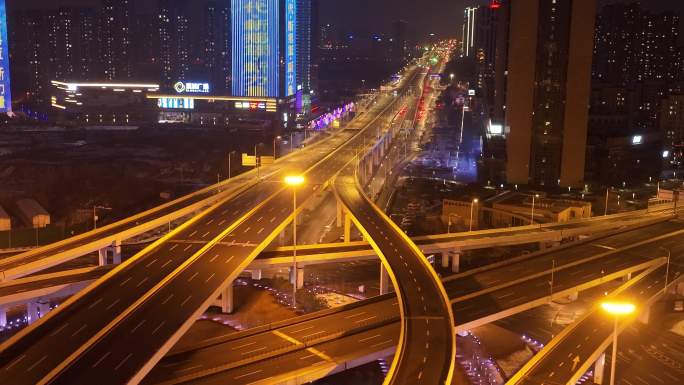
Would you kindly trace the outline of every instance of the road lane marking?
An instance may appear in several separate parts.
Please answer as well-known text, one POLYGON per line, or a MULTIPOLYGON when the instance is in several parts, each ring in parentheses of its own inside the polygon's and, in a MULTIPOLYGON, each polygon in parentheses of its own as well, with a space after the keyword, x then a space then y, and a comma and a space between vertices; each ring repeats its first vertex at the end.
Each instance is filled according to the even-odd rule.
POLYGON ((166 304, 172 297, 173 299, 174 294, 173 293, 169 295, 162 303, 162 305, 166 304))
POLYGON ((238 350, 243 348, 249 346, 253 345, 257 343, 258 342, 254 341, 242 345, 231 348, 231 350, 238 350))
POLYGON ((119 286, 122 287, 129 281, 133 278, 131 277, 129 277, 121 283, 120 284, 119 286))
POLYGON ((186 251, 192 247, 192 244, 188 244, 184 249, 183 251, 186 251))
POLYGON ((161 322, 151 333, 151 335, 153 335, 164 325, 166 321, 165 320, 161 322))
POLYGON ((118 370, 132 355, 132 353, 129 353, 115 368, 115 370, 118 370))
POLYGON ((173 244, 169 249, 169 251, 173 251, 174 249, 178 247, 178 244, 173 244))
POLYGON ((242 356, 246 355, 260 351, 264 350, 267 348, 264 346, 253 350, 241 353, 242 356))
POLYGON ((329 361, 333 361, 332 358, 327 355, 319 350, 314 348, 308 348, 307 351, 308 351, 323 359, 324 360, 329 361))
POLYGON ((238 379, 263 372, 263 371, 264 370, 260 369, 258 370, 241 375, 232 378, 235 380, 239 380, 238 379))
POLYGON ((189 295, 180 305, 181 307, 185 305, 192 297, 192 295, 189 295))
POLYGON ((379 343, 377 343, 373 345, 371 345, 371 348, 374 348, 379 346, 384 345, 388 343, 392 343, 393 341, 394 340, 390 339, 379 343))
POLYGON ((162 269, 172 262, 172 260, 168 260, 168 261, 164 263, 161 267, 162 269))
POLYGON ((51 336, 52 337, 57 335, 58 334, 70 324, 68 322, 66 323, 56 330, 52 332, 49 336, 51 336))
POLYGON ((199 273, 200 272, 195 272, 187 281, 187 282, 191 282, 199 273))
POLYGON ((94 368, 96 367, 105 359, 111 354, 111 350, 110 352, 105 353, 101 358, 92 365, 92 368, 94 368))
POLYGON ((314 328, 316 326, 310 326, 308 327, 307 327, 300 329, 292 331, 290 332, 293 334, 299 333, 303 331, 309 330, 314 328))
POLYGON ((117 299, 113 302, 108 306, 107 306, 106 310, 109 310, 110 309, 114 306, 119 302, 120 302, 120 299, 117 299))
POLYGON ((373 336, 365 338, 359 340, 359 342, 365 342, 367 341, 381 336, 382 335, 378 334, 373 336))
POLYGON ((137 324, 130 332, 132 334, 146 322, 146 320, 143 320, 137 324))
POLYGON ((211 258, 209 262, 212 263, 219 257, 219 254, 214 255, 212 258, 211 258))
POLYGON ((26 371, 29 372, 34 368, 44 361, 47 357, 47 355, 46 355, 41 358, 41 359, 37 361, 32 365, 28 368, 27 367, 26 371))
POLYGON ((205 281, 205 283, 207 283, 215 276, 215 272, 211 274, 205 281))

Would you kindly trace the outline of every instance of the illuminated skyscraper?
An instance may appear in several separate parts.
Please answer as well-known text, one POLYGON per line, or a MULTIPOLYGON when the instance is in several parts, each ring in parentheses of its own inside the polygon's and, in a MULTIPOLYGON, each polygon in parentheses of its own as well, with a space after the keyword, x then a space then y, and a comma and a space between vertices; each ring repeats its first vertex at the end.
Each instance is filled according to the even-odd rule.
POLYGON ((0 0, 0 113, 5 113, 11 111, 12 106, 11 104, 10 79, 9 51, 7 41, 8 37, 7 30, 7 26, 5 0, 0 0))
POLYGON ((310 61, 310 48, 306 49, 302 45, 311 46, 311 37, 305 39, 299 34, 310 34, 310 13, 310 0, 231 0, 232 23, 232 69, 233 77, 232 90, 234 96, 267 97, 284 98, 292 96, 307 86, 310 61))

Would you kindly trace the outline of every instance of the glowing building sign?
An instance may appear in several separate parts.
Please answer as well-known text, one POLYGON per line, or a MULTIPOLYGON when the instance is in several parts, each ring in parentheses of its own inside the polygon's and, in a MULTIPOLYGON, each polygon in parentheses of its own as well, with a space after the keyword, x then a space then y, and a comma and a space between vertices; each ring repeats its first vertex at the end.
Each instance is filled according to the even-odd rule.
POLYGON ((294 95, 297 90, 296 86, 297 78, 296 69, 297 71, 296 54, 296 32, 297 28, 296 24, 297 18, 297 13, 296 0, 285 0, 285 7, 286 38, 285 49, 285 60, 286 64, 285 79, 285 84, 286 96, 294 95))
POLYGON ((11 112, 11 101, 10 78, 10 73, 9 56, 7 40, 7 25, 5 0, 0 0, 0 113, 4 113, 11 112))
POLYGON ((158 106, 162 109, 194 109, 194 99, 190 98, 181 98, 163 97, 158 99, 158 106))
POLYGON ((173 85, 176 92, 180 94, 183 93, 210 93, 210 87, 209 83, 188 82, 179 81, 173 85))
POLYGON ((232 92, 234 96, 265 97, 278 97, 280 80, 279 61, 280 30, 279 25, 279 0, 232 0, 231 7, 233 26, 232 66, 233 80, 232 92))

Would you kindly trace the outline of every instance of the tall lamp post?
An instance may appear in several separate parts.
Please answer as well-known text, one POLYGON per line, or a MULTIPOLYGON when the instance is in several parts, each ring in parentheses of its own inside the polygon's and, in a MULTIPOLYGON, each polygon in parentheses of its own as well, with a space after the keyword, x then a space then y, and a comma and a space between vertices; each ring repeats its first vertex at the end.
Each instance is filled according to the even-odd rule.
POLYGON ((292 187, 293 193, 293 219, 292 223, 293 235, 293 264, 292 268, 293 284, 292 300, 294 309, 296 309, 296 294, 298 282, 297 261, 297 196, 296 192, 298 187, 304 183, 304 177, 300 175, 291 175, 285 177, 285 182, 287 185, 292 187))
POLYGON ((94 207, 93 205, 93 219, 94 229, 97 229, 97 224, 98 218, 96 210, 98 209, 105 210, 112 210, 112 208, 111 207, 95 205, 94 207))
POLYGON ((277 140, 279 140, 283 138, 280 136, 275 136, 273 142, 273 156, 274 160, 276 159, 277 155, 277 151, 276 144, 277 140))
POLYGON ((231 167, 232 154, 236 152, 234 151, 232 151, 228 153, 228 179, 231 179, 232 176, 231 167))
POLYGON ((473 217, 474 205, 478 203, 480 201, 476 198, 471 201, 470 217, 469 230, 471 233, 473 230, 473 217))
POLYGON ((669 276, 669 272, 671 256, 671 251, 670 249, 663 246, 659 248, 667 252, 667 262, 666 269, 665 282, 664 293, 668 292, 667 291, 668 280, 669 276))
POLYGON ((615 385, 615 378, 617 354, 618 332, 618 323, 619 317, 633 314, 636 308, 634 304, 623 302, 605 302, 600 305, 604 311, 614 316, 613 350, 612 351, 611 368, 610 385, 615 385))
POLYGON ((535 199, 539 198, 540 197, 539 194, 534 194, 532 197, 532 202, 531 215, 530 224, 533 225, 534 223, 535 204, 535 199))

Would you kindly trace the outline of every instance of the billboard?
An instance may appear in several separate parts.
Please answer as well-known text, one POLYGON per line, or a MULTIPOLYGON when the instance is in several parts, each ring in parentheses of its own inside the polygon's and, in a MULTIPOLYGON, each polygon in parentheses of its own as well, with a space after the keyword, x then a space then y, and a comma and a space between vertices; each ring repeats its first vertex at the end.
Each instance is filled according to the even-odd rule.
POLYGON ((233 81, 232 92, 234 96, 265 97, 279 97, 278 93, 280 81, 279 74, 279 54, 278 49, 280 40, 279 17, 279 0, 232 0, 231 7, 233 25, 232 26, 232 65, 233 81))
POLYGON ((286 96, 290 96, 295 94, 297 90, 296 85, 297 78, 296 73, 297 66, 296 59, 296 35, 297 27, 296 23, 297 19, 297 11, 296 0, 285 0, 285 29, 286 33, 285 44, 285 86, 286 96))
POLYGON ((9 60, 9 55, 7 39, 7 24, 5 0, 0 0, 0 113, 6 113, 11 111, 10 69, 9 60))

